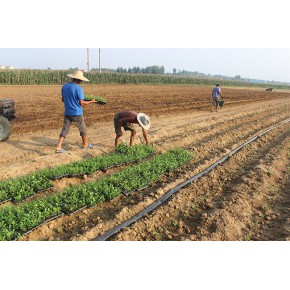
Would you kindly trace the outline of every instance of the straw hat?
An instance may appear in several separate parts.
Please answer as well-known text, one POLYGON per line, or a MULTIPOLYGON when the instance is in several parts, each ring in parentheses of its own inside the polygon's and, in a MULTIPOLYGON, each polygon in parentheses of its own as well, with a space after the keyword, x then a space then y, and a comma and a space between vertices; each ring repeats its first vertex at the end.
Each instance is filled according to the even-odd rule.
POLYGON ((76 71, 72 74, 68 74, 67 76, 71 78, 80 80, 85 81, 89 81, 88 79, 83 76, 83 72, 79 70, 76 71))
POLYGON ((149 116, 145 115, 147 114, 142 113, 138 113, 137 115, 137 119, 141 127, 142 127, 146 130, 148 130, 150 128, 151 124, 150 125, 150 120, 149 116))

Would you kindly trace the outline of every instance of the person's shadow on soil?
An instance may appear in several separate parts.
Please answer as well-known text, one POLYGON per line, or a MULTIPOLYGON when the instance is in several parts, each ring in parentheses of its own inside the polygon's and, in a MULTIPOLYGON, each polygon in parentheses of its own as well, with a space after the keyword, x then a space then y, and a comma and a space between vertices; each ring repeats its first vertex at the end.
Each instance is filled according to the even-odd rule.
MULTIPOLYGON (((57 140, 55 139, 39 137, 34 137, 32 138, 33 142, 27 141, 14 141, 8 140, 9 144, 20 150, 25 151, 33 151, 39 155, 42 156, 49 154, 53 150, 54 152, 57 142, 57 140)), ((68 144, 64 144, 65 151, 66 150, 70 150, 74 147, 68 144)))

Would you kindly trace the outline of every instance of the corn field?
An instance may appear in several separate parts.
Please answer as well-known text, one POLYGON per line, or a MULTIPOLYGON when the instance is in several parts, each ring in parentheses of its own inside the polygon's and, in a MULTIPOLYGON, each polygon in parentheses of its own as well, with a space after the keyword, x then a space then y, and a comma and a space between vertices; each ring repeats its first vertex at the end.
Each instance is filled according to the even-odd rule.
MULTIPOLYGON (((212 78, 166 75, 135 74, 119 73, 110 73, 86 72, 85 76, 91 81, 87 84, 149 84, 160 85, 164 84, 185 85, 214 85, 217 81, 220 85, 239 86, 256 86, 264 87, 266 84, 259 84, 240 81, 227 80, 223 80, 212 78)), ((0 85, 62 85, 70 80, 66 75, 74 72, 70 70, 18 70, 4 71, 0 71, 0 85)), ((287 86, 278 85, 275 87, 284 88, 290 88, 287 86)))

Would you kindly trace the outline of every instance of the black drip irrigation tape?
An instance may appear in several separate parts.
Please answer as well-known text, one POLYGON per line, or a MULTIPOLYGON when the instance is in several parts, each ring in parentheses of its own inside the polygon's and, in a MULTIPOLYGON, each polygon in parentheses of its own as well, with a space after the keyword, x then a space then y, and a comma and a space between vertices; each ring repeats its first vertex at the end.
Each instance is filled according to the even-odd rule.
POLYGON ((12 200, 12 198, 9 198, 0 202, 0 205, 4 204, 12 200))
POLYGON ((135 190, 140 191, 141 191, 149 187, 151 183, 141 188, 138 188, 135 190))
POLYGON ((194 181, 198 179, 212 170, 220 164, 224 162, 231 156, 240 150, 245 146, 259 138, 272 130, 290 122, 290 118, 278 124, 273 126, 252 138, 236 148, 204 170, 182 183, 175 187, 170 190, 159 199, 148 207, 138 213, 131 218, 116 227, 111 229, 100 236, 91 240, 94 241, 105 241, 112 236, 117 233, 122 229, 129 226, 133 223, 140 219, 145 215, 149 213, 154 210, 161 205, 166 201, 175 193, 184 187, 188 185, 194 181))
MULTIPOLYGON (((118 195, 109 200, 109 201, 113 201, 118 199, 121 195, 122 194, 118 194, 118 195)), ((93 207, 96 206, 95 204, 93 207)))
POLYGON ((127 196, 131 194, 137 190, 135 189, 132 190, 128 192, 122 191, 123 194, 127 196))
POLYGON ((48 187, 44 189, 37 191, 36 190, 36 195, 38 193, 42 193, 46 191, 54 188, 54 186, 49 186, 51 187, 48 187))
POLYGON ((68 211, 64 211, 64 213, 69 215, 70 216, 75 214, 81 211, 82 210, 86 209, 87 207, 88 206, 84 206, 80 208, 75 210, 76 211, 70 212, 68 211))

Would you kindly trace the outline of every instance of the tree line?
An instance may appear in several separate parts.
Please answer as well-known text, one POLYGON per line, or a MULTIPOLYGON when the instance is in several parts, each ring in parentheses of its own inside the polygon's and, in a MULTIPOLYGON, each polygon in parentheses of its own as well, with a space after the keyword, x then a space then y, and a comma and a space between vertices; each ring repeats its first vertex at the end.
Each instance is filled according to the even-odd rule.
POLYGON ((124 73, 141 74, 163 74, 165 73, 165 69, 164 66, 159 66, 153 65, 155 66, 148 66, 144 68, 137 67, 129 68, 127 69, 122 67, 118 67, 116 71, 118 73, 124 73))

